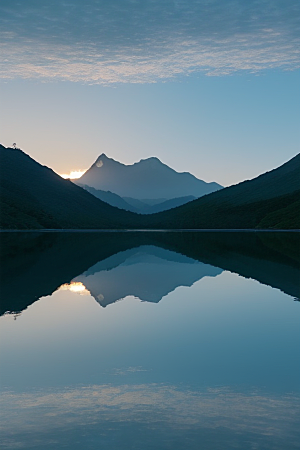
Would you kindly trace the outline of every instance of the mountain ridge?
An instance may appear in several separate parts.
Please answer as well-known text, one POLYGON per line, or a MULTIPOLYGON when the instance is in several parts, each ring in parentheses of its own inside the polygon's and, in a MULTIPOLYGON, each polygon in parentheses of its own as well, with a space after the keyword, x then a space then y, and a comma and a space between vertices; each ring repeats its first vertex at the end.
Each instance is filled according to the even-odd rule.
POLYGON ((189 196, 176 198, 168 200, 164 199, 144 199, 140 200, 126 197, 122 197, 110 191, 105 191, 99 190, 89 186, 77 182, 76 184, 84 189, 96 197, 112 206, 128 211, 140 214, 150 214, 171 209, 186 203, 195 199, 195 196, 189 196))
POLYGON ((35 229, 48 228, 53 229, 76 228, 120 228, 132 225, 134 213, 110 206, 70 181, 62 178, 51 169, 40 164, 20 149, 6 148, 0 144, 0 193, 1 210, 0 219, 0 228, 17 229, 35 229))
POLYGON ((111 206, 97 198, 69 180, 64 180, 51 169, 41 165, 19 149, 6 148, 0 145, 0 176, 1 201, 0 229, 130 229, 281 229, 300 229, 300 153, 281 166, 255 178, 209 194, 178 207, 165 211, 147 215, 140 215, 111 206))
POLYGON ((286 163, 251 180, 247 180, 240 183, 209 194, 171 210, 153 214, 149 219, 149 226, 160 227, 181 228, 205 228, 230 229, 239 228, 262 228, 261 223, 267 228, 300 229, 300 153, 286 163))
POLYGON ((85 173, 78 179, 73 181, 103 191, 110 191, 122 197, 130 197, 140 199, 147 198, 151 199, 160 198, 164 198, 168 200, 192 195, 198 197, 222 188, 222 186, 214 182, 208 183, 196 177, 188 172, 178 172, 162 162, 156 157, 151 157, 140 161, 130 165, 126 165, 109 157, 103 152, 85 173))

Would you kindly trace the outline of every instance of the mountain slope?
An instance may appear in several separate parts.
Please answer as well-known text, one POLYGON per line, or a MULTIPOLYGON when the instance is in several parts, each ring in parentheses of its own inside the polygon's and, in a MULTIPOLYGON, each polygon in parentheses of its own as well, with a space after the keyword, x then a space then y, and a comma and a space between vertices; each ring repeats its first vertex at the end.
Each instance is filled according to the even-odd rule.
POLYGON ((0 146, 0 161, 1 165, 0 180, 1 207, 0 228, 30 229, 51 228, 119 228, 132 224, 135 219, 135 214, 115 208, 103 202, 81 188, 75 185, 71 181, 63 179, 50 169, 39 164, 19 149, 13 149, 0 146))
POLYGON ((141 212, 143 214, 153 214, 159 212, 164 211, 180 206, 189 202, 195 199, 195 197, 193 196, 187 196, 183 197, 175 198, 168 200, 164 201, 160 203, 144 208, 141 212))
POLYGON ((159 198, 170 199, 192 195, 198 197, 223 188, 216 183, 207 183, 198 179, 189 173, 179 173, 162 163, 159 159, 154 157, 142 160, 132 165, 125 165, 102 154, 77 182, 87 185, 94 188, 115 193, 123 197, 131 197, 139 199, 154 199, 159 198))
POLYGON ((112 206, 122 209, 133 212, 139 212, 138 209, 133 206, 125 201, 122 197, 109 191, 104 191, 96 189, 87 185, 83 185, 77 182, 74 184, 76 184, 104 202, 108 203, 112 206))
POLYGON ((150 216, 147 225, 155 228, 217 228, 282 228, 289 229, 300 228, 300 153, 285 164, 252 180, 248 181, 226 188, 203 197, 177 208, 150 216))
POLYGON ((293 229, 300 228, 300 154, 283 165, 252 180, 215 192, 176 208, 151 215, 141 215, 118 209, 103 202, 70 181, 63 179, 48 168, 39 164, 20 150, 7 148, 0 146, 0 192, 1 202, 0 227, 12 229, 69 228, 87 229, 96 228, 101 229, 110 228, 115 229, 126 228, 199 229, 233 229, 276 228, 293 229))
POLYGON ((89 192, 96 197, 112 206, 129 211, 141 214, 152 214, 158 212, 163 211, 180 206, 191 201, 196 198, 193 196, 189 196, 177 198, 161 201, 161 199, 152 200, 155 204, 151 204, 151 200, 140 200, 126 197, 126 199, 120 196, 109 191, 104 191, 96 189, 87 185, 82 184, 73 179, 73 182, 84 189, 89 192))

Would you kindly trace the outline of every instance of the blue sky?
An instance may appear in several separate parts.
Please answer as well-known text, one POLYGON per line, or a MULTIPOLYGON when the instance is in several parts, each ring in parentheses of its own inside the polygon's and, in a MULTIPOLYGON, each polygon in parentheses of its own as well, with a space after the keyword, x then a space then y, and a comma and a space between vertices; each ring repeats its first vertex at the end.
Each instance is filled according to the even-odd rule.
POLYGON ((15 143, 39 162, 49 166, 59 173, 88 168, 101 152, 128 164, 149 156, 156 156, 178 171, 190 171, 200 178, 228 185, 252 177, 281 164, 299 152, 300 89, 299 84, 300 49, 299 4, 297 0, 188 0, 85 0, 25 0, 2 0, 0 6, 0 33, 2 59, 0 63, 1 141, 5 146, 15 143))

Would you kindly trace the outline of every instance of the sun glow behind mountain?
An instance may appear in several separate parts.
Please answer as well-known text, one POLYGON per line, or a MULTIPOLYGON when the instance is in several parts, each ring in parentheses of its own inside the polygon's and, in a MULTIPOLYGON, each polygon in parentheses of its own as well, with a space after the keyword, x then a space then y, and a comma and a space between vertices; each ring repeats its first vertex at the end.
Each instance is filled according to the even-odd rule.
POLYGON ((86 171, 87 170, 76 170, 74 171, 70 171, 70 173, 68 174, 59 174, 62 178, 66 179, 70 178, 71 179, 77 179, 81 177, 86 171))
POLYGON ((69 283, 68 285, 68 283, 61 285, 58 290, 68 290, 72 292, 77 293, 81 295, 90 295, 90 293, 86 288, 83 283, 79 282, 73 282, 69 283))

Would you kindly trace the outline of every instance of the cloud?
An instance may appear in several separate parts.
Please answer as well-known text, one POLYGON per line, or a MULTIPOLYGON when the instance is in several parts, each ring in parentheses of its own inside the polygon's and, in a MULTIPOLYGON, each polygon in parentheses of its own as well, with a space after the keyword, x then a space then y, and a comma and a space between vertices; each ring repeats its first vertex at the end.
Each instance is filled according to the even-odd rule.
MULTIPOLYGON (((274 438, 286 435, 286 429, 297 431, 297 421, 300 402, 299 397, 291 394, 287 395, 262 394, 257 392, 247 393, 236 392, 227 387, 217 388, 211 388, 203 392, 188 390, 182 390, 177 386, 158 384, 153 383, 134 385, 101 385, 83 386, 79 388, 67 388, 63 390, 38 391, 21 393, 5 392, 0 395, 3 404, 2 415, 2 427, 8 434, 14 430, 26 429, 30 425, 32 432, 46 430, 51 426, 63 428, 72 422, 76 425, 82 424, 86 427, 91 423, 98 424, 111 422, 144 422, 152 425, 156 424, 163 427, 167 424, 175 428, 179 426, 211 428, 216 429, 220 426, 240 432, 246 430, 263 435, 267 433, 274 438), (52 412, 56 420, 50 425, 47 412, 52 412), (164 422, 159 425, 158 416, 164 422)), ((127 372, 141 371, 141 367, 127 369, 127 372)))
POLYGON ((29 78, 54 79, 104 84, 128 82, 135 83, 154 82, 198 72, 211 76, 220 76, 242 71, 255 72, 271 69, 295 70, 300 67, 299 2, 295 0, 229 0, 225 2, 221 0, 149 0, 71 0, 61 1, 29 0, 22 2, 15 0, 2 0, 0 7, 0 37, 2 42, 0 72, 0 78, 29 78))
POLYGON ((1 440, 3 448, 70 448, 70 446, 81 448, 116 448, 120 449, 141 448, 144 444, 159 448, 163 441, 170 448, 184 447, 195 448, 208 442, 211 448, 249 448, 249 443, 255 448, 267 448, 279 450, 283 448, 296 448, 299 440, 298 422, 299 414, 299 396, 279 394, 264 394, 257 392, 244 393, 233 391, 226 387, 209 389, 203 392, 195 390, 184 390, 178 386, 151 383, 132 385, 95 385, 44 390, 37 389, 27 392, 2 392, 1 397, 2 407, 0 411, 1 421, 1 440))

